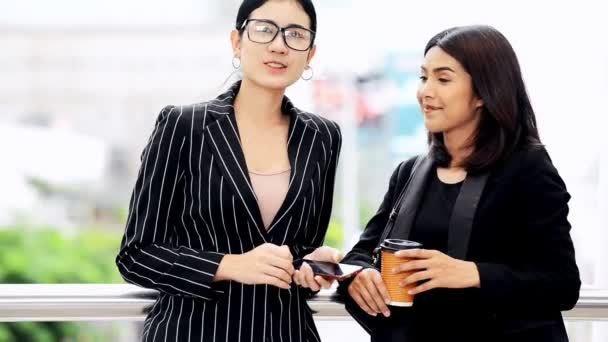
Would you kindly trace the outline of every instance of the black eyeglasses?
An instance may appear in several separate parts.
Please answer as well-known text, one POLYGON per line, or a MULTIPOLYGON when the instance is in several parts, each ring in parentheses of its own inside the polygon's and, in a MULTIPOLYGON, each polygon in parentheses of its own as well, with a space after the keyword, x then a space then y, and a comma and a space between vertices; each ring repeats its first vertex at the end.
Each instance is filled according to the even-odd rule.
POLYGON ((283 28, 279 27, 276 23, 270 20, 260 19, 246 19, 239 30, 241 31, 247 28, 247 33, 249 40, 256 43, 265 44, 272 42, 280 31, 287 47, 297 51, 307 51, 312 47, 314 40, 315 32, 298 25, 293 24, 283 28))

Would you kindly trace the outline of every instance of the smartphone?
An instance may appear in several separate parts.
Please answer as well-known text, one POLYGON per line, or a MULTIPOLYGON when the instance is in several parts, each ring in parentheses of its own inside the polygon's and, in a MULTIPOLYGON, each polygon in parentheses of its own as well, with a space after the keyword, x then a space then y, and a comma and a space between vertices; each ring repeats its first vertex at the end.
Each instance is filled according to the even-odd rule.
POLYGON ((342 280, 353 276, 357 274, 364 267, 355 265, 333 263, 331 262, 317 261, 305 259, 297 259, 294 263, 294 267, 296 270, 300 268, 304 262, 310 265, 313 271, 314 275, 316 275, 333 278, 337 280, 342 280))

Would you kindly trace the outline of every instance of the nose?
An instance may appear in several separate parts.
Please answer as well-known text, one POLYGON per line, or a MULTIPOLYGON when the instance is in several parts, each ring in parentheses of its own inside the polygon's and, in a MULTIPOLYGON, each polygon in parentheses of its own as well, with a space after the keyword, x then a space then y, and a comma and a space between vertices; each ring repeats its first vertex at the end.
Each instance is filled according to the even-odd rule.
POLYGON ((433 83, 429 80, 428 79, 425 81, 421 81, 418 88, 418 95, 419 99, 429 98, 433 98, 434 96, 434 88, 433 83))
POLYGON ((285 54, 288 52, 288 48, 285 43, 283 33, 282 31, 279 31, 274 40, 270 42, 269 46, 267 47, 271 50, 269 51, 276 53, 285 54))

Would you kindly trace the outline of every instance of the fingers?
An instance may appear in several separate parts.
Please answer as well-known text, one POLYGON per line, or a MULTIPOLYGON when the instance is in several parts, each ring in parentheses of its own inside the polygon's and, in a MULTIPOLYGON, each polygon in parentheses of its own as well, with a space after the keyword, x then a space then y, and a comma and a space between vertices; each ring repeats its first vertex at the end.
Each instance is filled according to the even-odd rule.
POLYGON ((424 283, 409 291, 407 292, 411 295, 414 295, 431 290, 432 289, 439 287, 439 283, 435 280, 431 280, 429 281, 424 283))
POLYGON ((335 254, 334 252, 334 262, 336 263, 340 263, 344 256, 342 252, 338 251, 337 250, 335 254))
POLYGON ((314 274, 312 269, 309 264, 305 263, 302 264, 301 270, 303 271, 304 279, 306 284, 311 290, 315 291, 319 291, 320 287, 314 279, 314 274))
POLYGON ((265 256, 264 257, 265 262, 273 266, 281 269, 288 273, 290 277, 293 275, 294 271, 293 260, 274 254, 269 254, 265 256))
POLYGON ((277 247, 276 252, 279 257, 285 258, 289 260, 291 262, 293 262, 293 257, 290 250, 288 246, 284 245, 280 246, 281 247, 274 245, 277 247))
POLYGON ((373 269, 366 269, 357 275, 351 284, 348 289, 350 295, 361 308, 369 314, 375 316, 381 312, 388 318, 390 315, 390 311, 386 305, 390 302, 390 298, 388 294, 385 286, 378 271, 373 269))
POLYGON ((402 281, 400 282, 400 286, 404 287, 410 284, 415 283, 433 278, 433 272, 428 270, 424 271, 420 271, 413 274, 407 277, 402 281))
POLYGON ((348 290, 349 294, 358 305, 363 310, 368 314, 372 316, 377 316, 377 312, 372 309, 367 303, 366 301, 361 294, 360 290, 359 285, 354 282, 349 286, 348 290))
POLYGON ((326 278, 321 276, 315 276, 314 279, 319 286, 324 289, 326 289, 330 288, 333 282, 333 279, 326 278))
POLYGON ((395 256, 399 258, 407 258, 422 259, 426 259, 443 254, 443 253, 439 252, 435 250, 419 249, 411 249, 409 250, 402 250, 395 253, 395 256))
POLYGON ((293 282, 297 284, 295 285, 301 286, 301 275, 299 270, 295 270, 293 275, 292 278, 293 282))
POLYGON ((280 268, 269 265, 266 265, 263 269, 263 273, 266 275, 273 277, 283 282, 288 285, 291 284, 292 280, 292 276, 284 270, 280 268))
POLYGON ((317 285, 318 289, 317 289, 310 285, 308 281, 304 280, 304 277, 301 272, 298 270, 294 272, 293 281, 298 285, 304 288, 311 288, 311 290, 316 291, 320 289, 326 289, 330 288, 333 282, 333 279, 327 279, 321 276, 313 276, 314 282, 317 285))
POLYGON ((376 288, 380 294, 384 301, 384 303, 388 305, 391 301, 390 294, 389 294, 385 284, 380 274, 376 274, 372 279, 372 280, 375 284, 376 288))
POLYGON ((288 283, 281 279, 268 275, 264 275, 262 279, 261 278, 261 283, 271 285, 279 288, 286 289, 290 289, 291 287, 290 283, 288 283))
POLYGON ((378 290, 376 285, 377 281, 372 280, 372 277, 367 277, 363 283, 363 284, 367 290, 367 294, 364 293, 363 296, 369 306, 377 312, 379 313, 382 312, 386 316, 390 315, 390 311, 386 305, 385 299, 378 290))
MULTIPOLYGON (((284 287, 293 281, 298 285, 305 288, 309 288, 314 291, 318 291, 322 288, 329 288, 333 282, 333 279, 323 277, 319 276, 315 276, 310 265, 303 263, 299 270, 295 270, 293 266, 293 257, 288 246, 279 246, 269 243, 267 243, 259 247, 264 253, 261 253, 262 262, 273 267, 265 268, 265 274, 274 279, 272 281, 272 285, 284 287)), ((337 263, 342 259, 342 255, 339 250, 327 246, 323 246, 316 249, 313 253, 309 254, 305 257, 312 260, 336 262, 337 263)))
POLYGON ((318 291, 322 288, 326 289, 332 287, 333 279, 315 275, 310 265, 304 262, 299 270, 294 271, 293 279, 296 284, 300 286, 305 288, 309 288, 314 291, 318 291))
POLYGON ((284 245, 280 246, 270 243, 266 243, 256 248, 269 253, 270 254, 274 255, 280 258, 283 258, 289 261, 289 262, 293 262, 293 257, 290 250, 288 246, 284 245))
POLYGON ((327 246, 323 246, 316 248, 313 252, 309 254, 304 257, 306 259, 320 261, 324 261, 338 263, 342 260, 342 253, 337 249, 327 246))
POLYGON ((399 265, 392 270, 394 274, 398 273, 407 272, 415 270, 422 270, 427 269, 430 267, 431 263, 430 259, 415 259, 413 260, 407 261, 399 265))
POLYGON ((294 275, 294 279, 297 284, 305 288, 309 288, 314 291, 320 291, 320 286, 314 279, 314 274, 311 267, 307 263, 303 263, 299 270, 295 271, 294 275))

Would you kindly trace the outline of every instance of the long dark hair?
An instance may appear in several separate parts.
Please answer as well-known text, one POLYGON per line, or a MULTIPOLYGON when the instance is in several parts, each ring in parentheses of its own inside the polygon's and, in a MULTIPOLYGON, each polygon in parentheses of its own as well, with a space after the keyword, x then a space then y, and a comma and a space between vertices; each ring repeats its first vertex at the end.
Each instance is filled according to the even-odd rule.
MULTIPOLYGON (((434 36, 426 45, 424 55, 433 47, 438 47, 459 62, 471 77, 474 92, 484 103, 478 128, 469 143, 474 148, 472 154, 465 159, 462 166, 469 172, 473 173, 485 170, 505 158, 516 149, 524 146, 541 144, 534 112, 527 93, 516 54, 507 39, 493 27, 480 25, 456 27, 445 30, 434 36)), ((437 165, 447 167, 452 159, 445 146, 442 133, 429 133, 430 152, 437 165)))
MULTIPOLYGON (((244 0, 241 4, 239 8, 236 20, 235 28, 240 31, 243 24, 249 17, 253 11, 260 7, 269 0, 244 0)), ((300 5, 310 18, 310 29, 315 32, 317 31, 317 18, 315 8, 311 0, 294 0, 300 5)))

